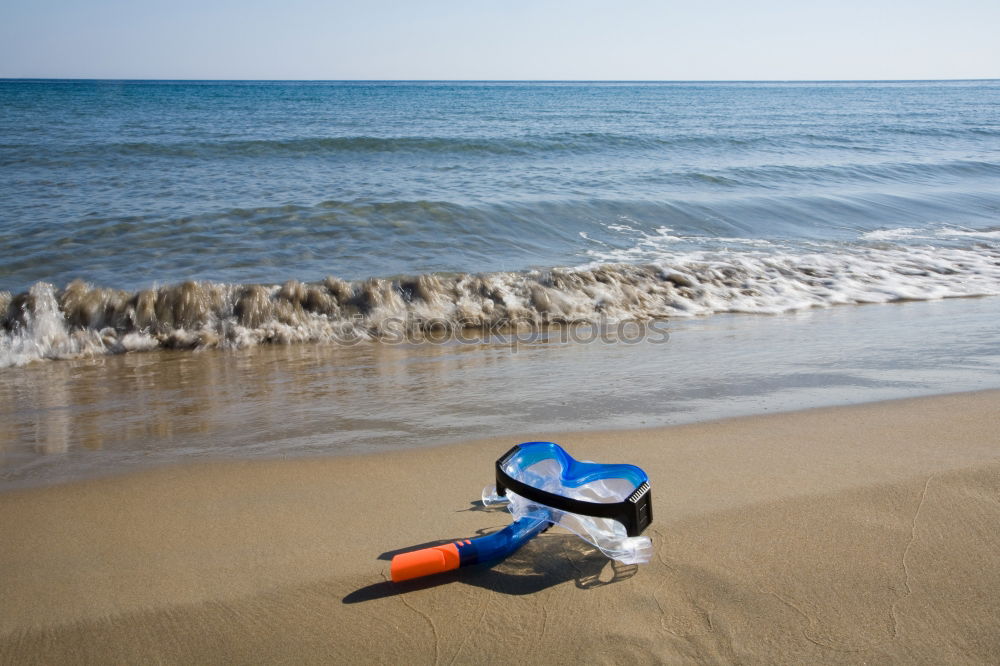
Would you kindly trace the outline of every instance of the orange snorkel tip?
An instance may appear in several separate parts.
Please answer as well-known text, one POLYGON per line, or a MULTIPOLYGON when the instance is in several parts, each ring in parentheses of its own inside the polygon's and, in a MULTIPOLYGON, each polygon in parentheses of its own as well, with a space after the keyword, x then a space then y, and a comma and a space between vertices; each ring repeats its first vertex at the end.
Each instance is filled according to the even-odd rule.
POLYGON ((397 554, 392 558, 390 566, 391 581, 399 582, 456 569, 460 566, 460 559, 458 547, 453 543, 397 554))

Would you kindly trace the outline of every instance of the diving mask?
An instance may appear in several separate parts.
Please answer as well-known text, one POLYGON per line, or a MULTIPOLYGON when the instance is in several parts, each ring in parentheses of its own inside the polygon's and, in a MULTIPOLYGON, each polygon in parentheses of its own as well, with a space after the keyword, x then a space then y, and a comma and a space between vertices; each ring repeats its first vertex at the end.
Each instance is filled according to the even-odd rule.
POLYGON ((506 503, 515 520, 510 526, 491 534, 399 554, 393 557, 390 568, 392 580, 398 582, 478 563, 499 561, 514 552, 529 540, 552 525, 557 524, 573 532, 602 551, 607 556, 624 564, 648 563, 653 553, 651 539, 639 535, 652 521, 651 491, 647 475, 640 467, 624 464, 602 464, 576 460, 553 442, 527 442, 515 446, 495 461, 496 485, 485 488, 482 495, 484 507, 506 503))
POLYGON ((603 464, 576 460, 557 444, 550 442, 527 442, 514 447, 496 461, 496 486, 484 488, 482 499, 486 507, 508 501, 508 508, 516 519, 545 508, 549 510, 550 521, 571 531, 598 548, 608 557, 626 564, 647 563, 652 555, 651 539, 639 536, 652 520, 651 491, 647 475, 641 468, 626 464, 603 464))

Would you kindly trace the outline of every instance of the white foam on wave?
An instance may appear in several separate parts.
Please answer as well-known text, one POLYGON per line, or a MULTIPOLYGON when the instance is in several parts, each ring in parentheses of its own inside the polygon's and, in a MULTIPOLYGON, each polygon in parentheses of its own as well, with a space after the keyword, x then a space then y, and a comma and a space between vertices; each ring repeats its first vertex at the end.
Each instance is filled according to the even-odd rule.
POLYGON ((918 238, 927 238, 919 234, 919 230, 909 227, 898 227, 900 228, 882 229, 876 230, 862 234, 861 238, 865 240, 874 241, 883 241, 918 238))
POLYGON ((747 239, 721 239, 720 249, 687 249, 685 240, 664 226, 639 240, 631 250, 593 251, 604 260, 573 268, 481 274, 427 274, 406 278, 348 282, 331 278, 314 284, 250 285, 191 282, 132 293, 73 282, 61 291, 41 282, 22 295, 0 297, 0 301, 0 368, 33 361, 164 348, 243 347, 267 343, 285 344, 312 341, 352 344, 364 341, 411 341, 429 332, 451 329, 488 328, 509 324, 534 326, 552 323, 605 322, 734 313, 770 314, 835 305, 998 295, 1000 291, 1000 246, 979 242, 973 247, 936 247, 928 245, 844 244, 807 243, 798 246, 741 242, 747 239))
POLYGON ((994 245, 962 247, 904 244, 887 245, 886 241, 933 238, 926 233, 955 237, 964 236, 987 240, 998 236, 997 232, 940 227, 933 232, 907 227, 878 230, 862 235, 860 242, 851 244, 809 241, 798 243, 731 237, 682 236, 665 226, 651 232, 630 233, 633 245, 623 249, 589 249, 586 254, 594 259, 580 268, 592 268, 608 262, 648 263, 660 267, 664 272, 680 274, 700 288, 699 297, 689 304, 684 313, 702 315, 718 312, 776 313, 805 308, 837 305, 980 296, 1000 294, 1000 248, 994 245), (728 276, 720 281, 699 279, 704 275, 728 276))
POLYGON ((932 241, 938 239, 1000 239, 1000 229, 991 229, 979 230, 947 225, 941 225, 933 228, 921 229, 909 227, 904 227, 881 229, 861 234, 860 239, 868 241, 932 241))
POLYGON ((1000 239, 1000 229, 984 230, 958 229, 942 229, 935 232, 938 237, 978 238, 987 239, 1000 239))
POLYGON ((720 312, 777 313, 801 309, 846 304, 858 304, 995 295, 1000 293, 1000 257, 995 253, 988 255, 966 250, 931 248, 914 248, 887 250, 869 248, 837 253, 744 253, 727 255, 710 252, 697 252, 658 263, 666 270, 701 265, 703 273, 744 276, 743 284, 738 286, 729 281, 707 286, 696 310, 697 314, 720 312))
POLYGON ((37 283, 31 287, 28 293, 32 301, 32 307, 24 308, 20 325, 7 332, 0 332, 0 367, 19 366, 40 359, 74 358, 95 353, 105 353, 105 348, 98 332, 92 329, 69 330, 66 325, 52 285, 45 283, 37 283))

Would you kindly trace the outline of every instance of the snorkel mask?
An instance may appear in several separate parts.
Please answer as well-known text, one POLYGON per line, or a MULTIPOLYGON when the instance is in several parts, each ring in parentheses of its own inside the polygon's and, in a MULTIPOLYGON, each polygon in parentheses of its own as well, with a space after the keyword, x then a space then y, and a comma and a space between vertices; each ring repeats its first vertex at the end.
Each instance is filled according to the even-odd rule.
POLYGON ((475 564, 496 562, 508 556, 536 535, 557 524, 573 532, 602 551, 605 555, 624 564, 647 563, 653 554, 651 539, 639 535, 652 521, 651 493, 647 474, 637 466, 625 464, 602 464, 575 460, 558 445, 551 442, 527 442, 515 446, 496 461, 496 485, 485 487, 482 496, 483 505, 489 507, 506 503, 515 520, 512 524, 493 534, 399 554, 393 557, 390 568, 392 580, 398 582, 475 564))

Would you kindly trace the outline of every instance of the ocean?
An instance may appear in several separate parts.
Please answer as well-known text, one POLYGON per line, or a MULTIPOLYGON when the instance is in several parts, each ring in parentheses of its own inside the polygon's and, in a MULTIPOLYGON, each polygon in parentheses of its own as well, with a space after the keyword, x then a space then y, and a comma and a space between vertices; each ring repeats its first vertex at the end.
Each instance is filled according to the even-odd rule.
POLYGON ((0 374, 0 484, 46 482, 140 463, 198 457, 362 452, 510 432, 653 425, 777 409, 1000 386, 996 295, 1000 294, 1000 81, 727 83, 501 82, 248 82, 4 80, 0 82, 0 374))

